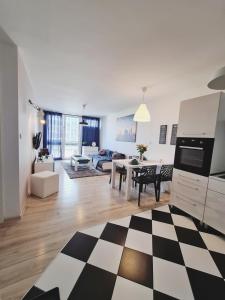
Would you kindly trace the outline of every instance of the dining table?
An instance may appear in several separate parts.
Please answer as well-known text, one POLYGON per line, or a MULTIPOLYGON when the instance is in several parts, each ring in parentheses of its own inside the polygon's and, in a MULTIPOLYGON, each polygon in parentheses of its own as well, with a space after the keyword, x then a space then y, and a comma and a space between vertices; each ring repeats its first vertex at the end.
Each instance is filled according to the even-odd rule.
POLYGON ((159 173, 162 165, 167 164, 166 162, 160 159, 161 160, 148 160, 138 161, 138 164, 134 165, 130 163, 132 159, 114 159, 116 160, 112 160, 112 164, 111 183, 111 187, 115 189, 116 169, 117 166, 121 167, 125 167, 127 171, 127 173, 125 185, 125 198, 126 200, 130 200, 131 196, 132 186, 132 182, 133 170, 136 168, 141 168, 150 166, 155 165, 157 166, 157 170, 156 173, 159 173))

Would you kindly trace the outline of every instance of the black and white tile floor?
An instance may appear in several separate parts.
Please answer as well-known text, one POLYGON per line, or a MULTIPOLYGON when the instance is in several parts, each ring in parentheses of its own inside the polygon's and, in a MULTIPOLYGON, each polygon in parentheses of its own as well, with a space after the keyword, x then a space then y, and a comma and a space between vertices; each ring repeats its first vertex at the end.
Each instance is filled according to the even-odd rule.
POLYGON ((211 228, 206 230, 200 226, 198 222, 177 208, 166 205, 158 208, 96 226, 76 233, 45 271, 35 285, 23 299, 30 300, 32 296, 59 286, 61 300, 80 300, 93 299, 100 300, 148 300, 153 299, 157 300, 176 299, 225 299, 225 238, 211 228))

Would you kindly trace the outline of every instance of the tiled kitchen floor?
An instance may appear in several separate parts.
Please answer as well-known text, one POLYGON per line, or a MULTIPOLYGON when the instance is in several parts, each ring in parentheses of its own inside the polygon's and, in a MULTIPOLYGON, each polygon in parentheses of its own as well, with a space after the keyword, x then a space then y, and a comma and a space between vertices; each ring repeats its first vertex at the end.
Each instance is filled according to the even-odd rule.
POLYGON ((166 205, 156 209, 147 211, 77 232, 53 261, 23 300, 31 299, 31 295, 38 295, 55 287, 59 287, 61 299, 80 300, 92 299, 105 300, 111 299, 116 300, 128 299, 133 300, 148 300, 153 299, 157 300, 172 299, 225 299, 225 238, 211 228, 205 229, 200 226, 198 221, 190 217, 175 207, 166 205))

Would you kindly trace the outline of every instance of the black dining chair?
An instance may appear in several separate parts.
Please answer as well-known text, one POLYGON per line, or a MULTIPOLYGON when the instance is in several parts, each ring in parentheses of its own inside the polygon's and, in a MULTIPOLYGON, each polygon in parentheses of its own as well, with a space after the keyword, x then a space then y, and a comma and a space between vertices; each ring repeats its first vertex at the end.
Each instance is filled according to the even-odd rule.
POLYGON ((155 165, 152 166, 144 167, 143 168, 139 170, 138 175, 132 178, 135 183, 139 184, 138 204, 139 207, 140 205, 140 197, 143 190, 143 185, 154 184, 155 193, 156 201, 157 199, 157 179, 156 172, 157 166, 155 165))
MULTIPOLYGON (((119 182, 119 190, 121 190, 122 182, 123 181, 127 180, 126 179, 127 173, 127 171, 125 167, 118 167, 117 165, 116 170, 117 174, 118 173, 120 177, 119 182)), ((111 182, 111 174, 110 176, 109 185, 111 182)))
POLYGON ((171 164, 168 165, 162 165, 160 171, 160 172, 157 176, 157 201, 160 201, 161 183, 162 182, 167 182, 172 181, 173 173, 173 167, 175 167, 171 164))

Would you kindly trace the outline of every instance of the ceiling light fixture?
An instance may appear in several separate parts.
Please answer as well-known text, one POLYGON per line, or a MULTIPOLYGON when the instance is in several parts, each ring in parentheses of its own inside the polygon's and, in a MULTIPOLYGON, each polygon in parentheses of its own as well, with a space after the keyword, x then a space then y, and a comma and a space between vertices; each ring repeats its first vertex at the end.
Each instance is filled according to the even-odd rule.
POLYGON ((145 94, 147 90, 147 87, 143 87, 142 89, 143 95, 142 102, 139 106, 135 113, 133 120, 137 122, 150 122, 151 120, 150 113, 146 104, 145 103, 145 94))
MULTIPOLYGON (((84 120, 82 115, 82 121, 81 121, 78 123, 82 126, 87 126, 88 125, 87 121, 84 120)), ((83 109, 83 116, 84 114, 85 109, 87 105, 88 104, 84 104, 82 105, 83 109)))
POLYGON ((223 67, 218 70, 217 71, 214 76, 212 80, 208 83, 208 87, 211 89, 216 90, 225 90, 225 66, 223 67))

